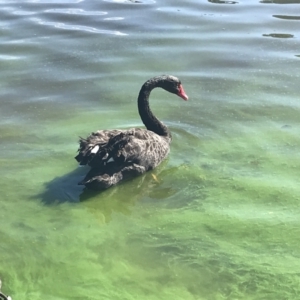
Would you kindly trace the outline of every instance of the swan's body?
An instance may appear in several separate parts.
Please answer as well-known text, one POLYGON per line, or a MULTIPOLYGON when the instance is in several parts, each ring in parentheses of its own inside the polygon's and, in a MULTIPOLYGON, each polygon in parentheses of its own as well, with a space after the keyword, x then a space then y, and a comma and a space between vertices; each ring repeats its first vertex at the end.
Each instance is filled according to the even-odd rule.
POLYGON ((138 99, 138 107, 141 118, 147 129, 135 128, 127 130, 101 130, 93 133, 85 139, 80 138, 80 144, 79 153, 75 158, 82 166, 87 164, 92 167, 84 180, 79 183, 88 187, 101 190, 105 189, 115 184, 124 179, 141 174, 156 167, 165 159, 169 152, 171 140, 171 134, 167 127, 154 116, 150 109, 148 100, 151 90, 156 87, 160 87, 187 100, 188 98, 184 91, 180 81, 176 77, 164 75, 150 79, 141 87, 138 99))

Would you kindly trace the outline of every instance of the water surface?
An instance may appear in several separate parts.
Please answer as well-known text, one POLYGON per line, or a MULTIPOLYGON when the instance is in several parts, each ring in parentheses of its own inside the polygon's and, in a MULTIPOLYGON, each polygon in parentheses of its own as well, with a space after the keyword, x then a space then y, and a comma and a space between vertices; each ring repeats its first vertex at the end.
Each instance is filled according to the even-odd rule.
POLYGON ((299 73, 300 44, 299 39, 300 1, 143 1, 93 1, 77 0, 33 1, 0 1, 1 74, 0 147, 1 196, 0 205, 0 277, 3 282, 3 291, 16 299, 202 299, 297 299, 300 292, 299 283, 299 200, 300 134, 299 73), (157 170, 101 193, 90 192, 77 185, 86 172, 87 168, 78 168, 73 158, 76 154, 78 136, 85 136, 96 129, 125 128, 142 125, 137 112, 136 100, 139 89, 145 80, 158 74, 173 74, 181 79, 190 99, 187 103, 163 91, 155 90, 151 95, 152 110, 169 126, 173 134, 172 150, 169 157, 157 170))

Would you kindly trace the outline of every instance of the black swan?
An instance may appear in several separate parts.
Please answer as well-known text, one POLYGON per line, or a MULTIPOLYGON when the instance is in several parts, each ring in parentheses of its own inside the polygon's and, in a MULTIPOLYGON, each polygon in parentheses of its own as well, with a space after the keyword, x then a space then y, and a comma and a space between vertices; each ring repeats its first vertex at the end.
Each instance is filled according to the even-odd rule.
POLYGON ((93 189, 103 190, 112 186, 124 179, 136 176, 141 174, 156 167, 165 159, 169 152, 170 144, 172 137, 168 128, 154 116, 149 106, 149 96, 152 89, 159 87, 164 89, 169 92, 177 95, 185 100, 189 100, 185 92, 179 79, 170 75, 162 75, 150 79, 143 84, 139 93, 138 100, 138 108, 141 119, 147 129, 135 128, 124 130, 101 130, 90 134, 86 139, 80 138, 79 154, 74 158, 82 165, 90 165, 91 169, 83 180, 77 184, 93 189))

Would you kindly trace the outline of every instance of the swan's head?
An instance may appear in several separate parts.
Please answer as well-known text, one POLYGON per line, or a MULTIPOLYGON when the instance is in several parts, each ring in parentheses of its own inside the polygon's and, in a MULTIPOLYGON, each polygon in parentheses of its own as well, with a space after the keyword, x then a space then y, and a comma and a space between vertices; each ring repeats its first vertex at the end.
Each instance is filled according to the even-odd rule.
POLYGON ((188 97, 184 90, 180 80, 177 77, 169 75, 164 75, 160 77, 161 81, 160 86, 164 89, 169 92, 177 95, 186 101, 188 100, 188 97))

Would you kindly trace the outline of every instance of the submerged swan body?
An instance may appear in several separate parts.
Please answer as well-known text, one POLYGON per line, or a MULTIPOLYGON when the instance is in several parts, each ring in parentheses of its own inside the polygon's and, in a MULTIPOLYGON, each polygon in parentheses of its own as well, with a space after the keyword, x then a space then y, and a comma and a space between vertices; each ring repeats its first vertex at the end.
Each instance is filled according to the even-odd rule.
POLYGON ((186 95, 179 79, 173 76, 167 75, 162 75, 150 79, 143 84, 138 97, 138 111, 146 129, 136 128, 125 130, 102 130, 91 133, 86 139, 80 138, 79 154, 74 158, 82 165, 90 165, 91 169, 83 180, 79 184, 93 189, 102 190, 106 189, 116 184, 122 180, 139 175, 158 166, 166 157, 169 153, 171 140, 171 134, 168 128, 154 116, 149 106, 149 96, 151 91, 156 87, 160 87, 169 92, 177 95, 187 101, 189 97, 186 95))

